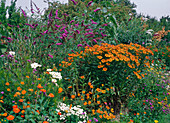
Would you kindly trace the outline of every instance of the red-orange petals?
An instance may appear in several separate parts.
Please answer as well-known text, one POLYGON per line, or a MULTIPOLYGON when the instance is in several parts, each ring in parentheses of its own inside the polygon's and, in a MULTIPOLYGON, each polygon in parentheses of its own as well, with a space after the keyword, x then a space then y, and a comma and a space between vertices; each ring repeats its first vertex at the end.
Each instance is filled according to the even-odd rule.
POLYGON ((43 88, 41 85, 42 84, 38 84, 37 88, 40 88, 38 89, 43 88))
POLYGON ((51 93, 50 92, 49 97, 53 97, 55 96, 51 93))
POLYGON ((13 115, 9 115, 7 118, 7 120, 13 120, 15 117, 13 115))
POLYGON ((19 113, 20 111, 20 109, 19 108, 15 108, 12 110, 16 113, 19 113))

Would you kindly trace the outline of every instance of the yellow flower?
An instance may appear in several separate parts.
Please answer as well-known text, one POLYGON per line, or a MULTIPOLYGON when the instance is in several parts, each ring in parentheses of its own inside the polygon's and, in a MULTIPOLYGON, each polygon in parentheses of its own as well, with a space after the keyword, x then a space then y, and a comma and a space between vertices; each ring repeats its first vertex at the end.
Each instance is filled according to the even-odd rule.
POLYGON ((123 115, 123 113, 120 113, 120 115, 123 115))
POLYGON ((158 120, 154 120, 155 123, 158 123, 158 120))

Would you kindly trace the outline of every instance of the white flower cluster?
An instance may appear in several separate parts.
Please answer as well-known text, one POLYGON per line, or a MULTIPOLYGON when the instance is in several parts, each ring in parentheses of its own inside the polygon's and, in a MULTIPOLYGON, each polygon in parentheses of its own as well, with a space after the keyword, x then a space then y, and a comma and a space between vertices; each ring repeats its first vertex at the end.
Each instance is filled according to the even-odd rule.
POLYGON ((42 65, 39 64, 34 62, 34 63, 31 64, 31 68, 36 69, 37 67, 41 67, 42 65))
POLYGON ((153 30, 151 29, 150 29, 146 31, 146 33, 152 35, 153 30))
POLYGON ((13 56, 15 55, 15 52, 11 51, 9 51, 9 54, 13 56))
POLYGON ((57 113, 61 112, 59 113, 61 113, 60 118, 60 120, 66 120, 67 118, 68 117, 72 115, 74 115, 78 117, 80 121, 77 123, 86 123, 88 118, 87 114, 85 114, 87 113, 82 110, 84 109, 79 108, 82 106, 79 105, 72 107, 70 105, 66 105, 66 104, 60 102, 57 107, 59 109, 56 109, 57 113))
POLYGON ((52 82, 56 84, 56 86, 58 86, 57 82, 56 78, 57 79, 61 80, 62 78, 61 73, 59 72, 52 72, 52 69, 47 69, 48 72, 50 72, 48 73, 52 75, 52 82))

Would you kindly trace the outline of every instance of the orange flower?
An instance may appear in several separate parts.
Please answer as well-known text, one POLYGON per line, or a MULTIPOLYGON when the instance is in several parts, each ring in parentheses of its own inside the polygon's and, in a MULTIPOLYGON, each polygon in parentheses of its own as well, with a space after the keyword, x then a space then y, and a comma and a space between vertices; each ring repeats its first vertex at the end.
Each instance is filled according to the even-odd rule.
POLYGON ((19 102, 23 102, 23 99, 20 99, 19 102))
POLYGON ((65 97, 63 97, 63 101, 65 101, 65 97))
POLYGON ((24 91, 23 89, 21 93, 24 95, 26 93, 25 89, 24 91))
POLYGON ((93 88, 93 85, 91 85, 90 88, 93 88))
POLYGON ((100 56, 97 56, 98 59, 102 59, 104 57, 100 56))
POLYGON ((10 91, 9 87, 7 90, 8 91, 10 91))
POLYGON ((97 104, 100 104, 100 101, 97 101, 97 104))
POLYGON ((61 88, 60 88, 58 89, 58 93, 60 93, 64 90, 61 88))
POLYGON ((58 115, 61 115, 61 112, 58 112, 58 115))
POLYGON ((85 94, 85 91, 82 91, 83 94, 85 94))
POLYGON ((100 118, 102 118, 102 115, 99 115, 100 118))
POLYGON ((24 114, 25 112, 25 110, 22 110, 21 113, 24 114))
POLYGON ((146 114, 146 112, 143 113, 146 114))
POLYGON ((21 82, 22 85, 24 85, 24 82, 21 82))
POLYGON ((95 114, 95 110, 93 108, 92 113, 95 114))
POLYGON ((75 95, 71 95, 71 98, 74 99, 75 97, 75 95))
POLYGON ((27 90, 33 92, 33 89, 29 89, 27 90))
POLYGON ((106 69, 104 66, 103 71, 107 71, 107 67, 106 69))
POLYGON ((44 121, 42 122, 44 123, 48 123, 50 122, 44 121))
POLYGON ((139 115, 139 113, 136 114, 139 115))
POLYGON ((13 108, 18 108, 18 106, 16 105, 14 105, 13 108))
POLYGON ((41 78, 37 78, 37 80, 41 80, 41 78))
POLYGON ((13 115, 9 115, 7 118, 7 120, 13 120, 15 117, 13 115))
POLYGON ((88 82, 88 85, 91 86, 91 82, 88 82))
POLYGON ((15 108, 12 110, 16 113, 19 113, 20 111, 20 109, 19 108, 15 108))
POLYGON ((35 111, 39 114, 40 114, 39 110, 35 111))
POLYGON ((80 96, 80 93, 78 93, 78 96, 80 96))
POLYGON ((8 83, 4 84, 8 86, 9 84, 9 82, 6 82, 8 83))
POLYGON ((17 90, 19 91, 23 90, 19 87, 17 87, 17 90))
POLYGON ((89 106, 91 103, 91 101, 88 101, 89 106))
POLYGON ((2 115, 6 117, 7 115, 7 113, 5 113, 2 115))
POLYGON ((26 78, 31 78, 28 76, 26 76, 26 78))
POLYGON ((49 97, 53 97, 55 96, 51 93, 50 92, 49 97))
POLYGON ((82 79, 86 78, 84 76, 80 76, 81 80, 82 79))
POLYGON ((87 105, 87 102, 84 102, 84 105, 87 105))
POLYGON ((72 88, 72 86, 67 87, 70 88, 72 88))
POLYGON ((40 88, 38 89, 43 88, 41 85, 42 84, 38 84, 37 88, 40 88))
POLYGON ((46 92, 46 90, 44 89, 42 89, 39 91, 46 92))

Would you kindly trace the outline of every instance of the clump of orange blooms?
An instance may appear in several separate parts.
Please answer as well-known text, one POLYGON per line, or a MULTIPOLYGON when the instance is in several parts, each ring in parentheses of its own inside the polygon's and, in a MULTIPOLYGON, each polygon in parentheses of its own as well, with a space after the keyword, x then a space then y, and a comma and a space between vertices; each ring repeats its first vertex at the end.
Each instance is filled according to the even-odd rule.
POLYGON ((84 51, 79 52, 81 53, 75 52, 77 53, 68 54, 68 56, 69 56, 67 61, 62 61, 62 67, 69 67, 76 58, 84 59, 89 56, 95 56, 99 60, 98 65, 97 67, 103 71, 107 71, 109 70, 109 66, 115 62, 121 62, 126 63, 127 66, 132 69, 136 69, 136 70, 132 72, 137 76, 138 79, 141 79, 143 75, 139 75, 140 70, 138 70, 138 68, 141 64, 142 56, 143 54, 145 56, 144 65, 144 67, 150 67, 150 62, 149 64, 150 57, 148 56, 153 55, 154 55, 152 51, 150 49, 146 49, 146 48, 138 44, 132 44, 134 43, 126 44, 112 45, 107 43, 103 43, 100 45, 95 45, 91 47, 86 46, 84 51))

